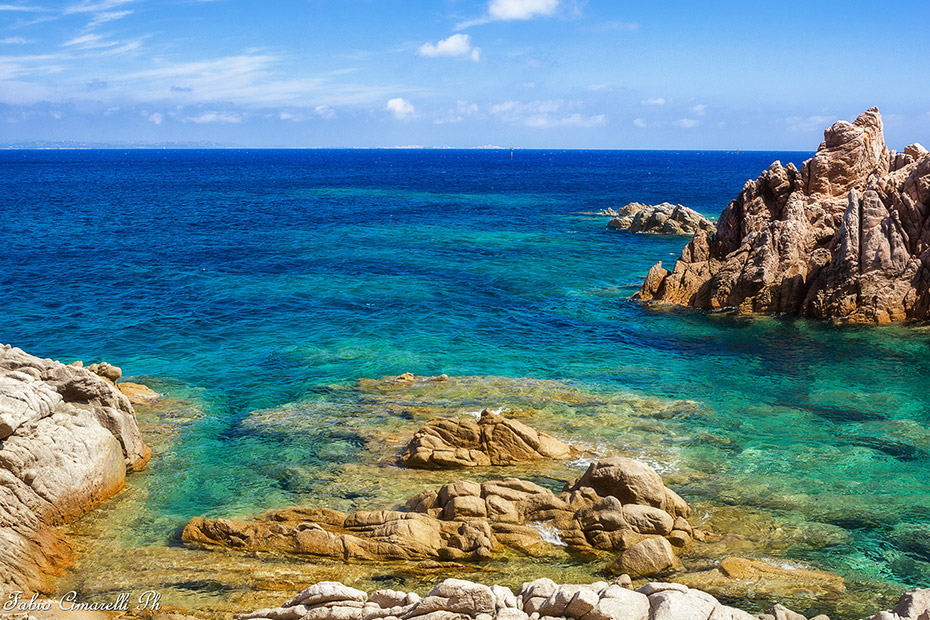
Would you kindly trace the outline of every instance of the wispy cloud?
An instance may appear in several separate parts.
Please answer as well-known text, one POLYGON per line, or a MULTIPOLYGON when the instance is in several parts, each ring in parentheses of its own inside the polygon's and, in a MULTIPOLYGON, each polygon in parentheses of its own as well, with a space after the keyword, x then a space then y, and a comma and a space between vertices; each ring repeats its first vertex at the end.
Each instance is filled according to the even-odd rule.
POLYGON ((837 120, 837 116, 819 115, 806 116, 808 117, 794 116, 786 118, 785 122, 789 131, 793 132, 810 133, 808 132, 820 131, 837 120))
POLYGON ((0 44, 17 45, 22 45, 29 44, 35 42, 21 37, 7 37, 0 40, 0 44))
POLYGON ((606 116, 602 114, 596 115, 584 115, 575 111, 579 106, 578 102, 569 103, 561 101, 538 101, 526 102, 509 101, 492 106, 490 110, 492 114, 504 121, 536 128, 547 128, 563 126, 572 126, 588 128, 606 124, 606 116))
POLYGON ((637 118, 633 120, 633 125, 639 128, 643 128, 647 127, 647 125, 646 121, 642 118, 637 118))
POLYGON ((314 113, 318 116, 324 119, 328 120, 335 119, 337 115, 335 111, 330 106, 326 105, 318 105, 314 107, 314 113))
POLYGON ((671 123, 678 127, 687 129, 695 127, 700 124, 700 121, 698 120, 686 118, 682 118, 671 123))
POLYGON ((242 122, 243 118, 242 114, 231 112, 222 112, 210 111, 194 117, 188 117, 183 120, 190 122, 201 124, 215 123, 236 124, 242 122))
POLYGON ((0 4, 0 12, 41 12, 45 10, 39 7, 23 5, 4 4, 0 4))
POLYGON ((655 97, 657 98, 652 98, 641 100, 641 105, 657 105, 659 106, 664 105, 670 101, 666 99, 661 97, 655 97))
POLYGON ((708 106, 705 104, 698 104, 690 108, 690 111, 694 114, 702 116, 705 115, 708 106))
POLYGON ((475 62, 480 60, 481 52, 480 48, 471 45, 470 35, 465 34, 454 34, 447 38, 439 41, 435 44, 427 43, 422 45, 418 50, 418 55, 425 57, 448 57, 464 59, 469 59, 475 62))
POLYGON ((490 0, 487 5, 486 14, 480 17, 460 23, 455 28, 462 29, 495 21, 529 20, 538 17, 548 17, 556 14, 560 8, 561 0, 490 0))
POLYGON ((479 106, 475 103, 459 100, 454 108, 449 110, 442 116, 434 120, 435 124, 458 123, 462 122, 468 118, 474 118, 480 116, 480 111, 479 106))
POLYGON ((405 99, 400 97, 388 100, 385 109, 393 114, 396 119, 403 120, 409 119, 415 116, 415 109, 412 103, 405 99))
POLYGON ((597 32, 618 32, 633 32, 638 31, 642 26, 636 22, 627 22, 615 20, 611 21, 606 21, 586 28, 586 30, 597 32))

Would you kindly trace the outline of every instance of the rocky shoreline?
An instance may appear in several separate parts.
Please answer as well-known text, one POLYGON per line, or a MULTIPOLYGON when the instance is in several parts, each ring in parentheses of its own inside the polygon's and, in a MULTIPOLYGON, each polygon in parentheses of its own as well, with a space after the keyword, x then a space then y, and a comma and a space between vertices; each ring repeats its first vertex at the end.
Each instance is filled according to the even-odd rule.
MULTIPOLYGON (((626 579, 610 583, 604 581, 587 584, 559 584, 544 578, 523 584, 516 592, 498 585, 489 586, 458 579, 446 579, 425 596, 391 590, 379 590, 369 594, 338 582, 320 582, 309 587, 280 607, 260 610, 236 616, 237 620, 596 620, 808 620, 803 616, 777 604, 764 614, 754 615, 722 603, 710 594, 675 583, 651 582, 633 590, 626 579)), ((930 616, 930 589, 915 590, 903 595, 894 610, 878 612, 867 620, 927 620, 930 616)), ((830 620, 826 615, 817 615, 810 620, 830 620)))
MULTIPOLYGON (((689 522, 691 507, 648 466, 626 457, 599 458, 558 493, 524 478, 488 477, 488 472, 517 468, 522 472, 559 459, 596 458, 587 448, 566 443, 523 422, 485 410, 473 417, 434 418, 419 428, 396 454, 400 470, 430 470, 454 480, 408 498, 405 508, 344 513, 327 508, 290 508, 245 521, 193 518, 182 537, 208 563, 211 548, 228 547, 227 562, 236 562, 237 552, 260 559, 281 554, 330 558, 343 567, 333 567, 338 580, 348 580, 352 564, 401 562, 424 575, 480 574, 482 564, 501 555, 549 558, 550 550, 566 548, 585 556, 590 575, 620 575, 613 583, 559 586, 551 579, 540 579, 515 589, 448 579, 426 598, 453 599, 460 585, 470 592, 494 592, 494 609, 443 606, 438 599, 423 608, 416 594, 373 592, 371 597, 290 603, 274 611, 253 612, 242 617, 326 620, 372 620, 393 615, 404 620, 428 615, 429 620, 488 620, 484 614, 509 620, 553 618, 600 620, 631 618, 754 618, 722 602, 734 595, 745 601, 778 599, 784 587, 805 590, 813 597, 842 598, 846 589, 841 577, 810 569, 783 569, 767 562, 732 556, 689 572, 675 572, 690 547, 707 534, 689 522), (463 472, 482 472, 481 482, 458 478, 463 472), (616 602, 620 599, 640 601, 630 606, 616 602)), ((119 370, 109 365, 66 366, 7 347, 0 351, 0 393, 27 400, 21 383, 51 402, 48 418, 60 425, 66 416, 76 418, 108 416, 110 426, 125 431, 120 437, 130 448, 124 453, 115 435, 124 471, 139 468, 147 457, 128 399, 113 382, 119 379, 119 370)), ((384 395, 389 403, 410 389, 458 390, 459 378, 417 377, 406 373, 397 377, 359 382, 365 391, 384 395)), ((51 580, 74 560, 72 555, 28 559, 24 565, 42 578, 33 584, 22 579, 11 583, 10 589, 45 592, 55 589, 51 580)), ((24 435, 38 420, 15 422, 7 401, 2 401, 0 420, 24 435)), ((772 608, 771 618, 802 619, 783 608, 772 608)), ((228 611, 201 612, 188 617, 227 617, 228 611)), ((117 491, 122 482, 107 486, 107 494, 117 491)), ((56 536, 67 544, 54 525, 46 525, 56 536)), ((478 581, 496 581, 492 571, 478 581)), ((893 620, 894 616, 875 616, 876 620, 893 620)), ((152 398, 143 386, 141 399, 152 398)), ((243 554, 239 562, 256 563, 243 554)), ((94 504, 84 501, 80 511, 94 504)), ((46 468, 41 476, 53 477, 46 468)))
POLYGON ((866 323, 930 319, 930 158, 930 153, 919 144, 912 144, 899 154, 886 148, 879 109, 870 108, 853 122, 839 121, 824 131, 824 140, 813 157, 798 168, 775 161, 757 180, 747 182, 737 197, 723 210, 713 234, 698 233, 686 246, 670 272, 660 262, 653 266, 636 298, 710 310, 732 310, 740 314, 785 313, 866 323))
POLYGON ((130 401, 115 385, 121 374, 118 367, 102 364, 86 368, 35 357, 9 345, 0 347, 0 542, 0 591, 5 596, 13 591, 48 592, 54 588, 52 579, 74 562, 75 552, 60 528, 120 491, 125 484, 126 474, 144 467, 151 453, 143 442, 130 401))

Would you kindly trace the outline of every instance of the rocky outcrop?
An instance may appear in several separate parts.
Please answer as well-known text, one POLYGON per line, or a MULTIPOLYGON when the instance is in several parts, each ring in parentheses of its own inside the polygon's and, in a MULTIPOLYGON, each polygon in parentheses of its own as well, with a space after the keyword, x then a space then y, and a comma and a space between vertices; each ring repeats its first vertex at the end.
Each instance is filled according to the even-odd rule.
POLYGON ((108 498, 124 486, 126 473, 143 467, 151 453, 142 441, 131 404, 109 380, 88 369, 34 357, 4 344, 0 349, 0 591, 46 591, 49 587, 48 576, 57 574, 73 560, 74 553, 57 528, 108 498))
POLYGON ((682 205, 676 205, 666 202, 656 205, 650 205, 634 202, 622 207, 608 223, 608 228, 626 230, 636 233, 671 235, 692 235, 698 231, 711 232, 715 231, 715 225, 705 217, 696 211, 682 205))
POLYGON ((670 542, 692 531, 687 521, 689 507, 677 494, 666 488, 655 471, 632 459, 612 458, 591 465, 582 477, 568 484, 560 495, 529 481, 511 478, 480 483, 465 480, 453 482, 414 496, 406 503, 407 512, 392 510, 347 514, 327 509, 297 509, 274 512, 245 523, 226 519, 191 519, 181 537, 189 543, 226 546, 246 550, 279 551, 345 559, 469 561, 486 559, 503 547, 526 551, 544 543, 608 551, 633 550, 620 558, 619 567, 638 576, 654 575, 679 565, 670 542))
POLYGON ((637 298, 688 305, 704 309, 733 309, 739 313, 790 313, 819 318, 841 318, 856 322, 880 322, 930 318, 930 182, 930 153, 917 143, 906 148, 903 153, 888 152, 884 142, 882 120, 877 108, 870 108, 852 123, 839 121, 825 131, 825 137, 816 154, 799 169, 775 162, 757 180, 747 182, 736 199, 723 210, 714 235, 697 234, 687 245, 670 273, 658 262, 649 273, 637 298))
MULTIPOLYGON (((723 604, 710 594, 675 583, 651 582, 633 591, 623 581, 560 585, 549 579, 544 578, 522 584, 516 593, 500 585, 489 586, 458 579, 446 579, 425 596, 391 590, 378 590, 370 594, 335 582, 320 582, 304 590, 279 608, 259 610, 236 616, 237 620, 517 620, 545 619, 560 620, 755 620, 760 617, 723 604)), ((910 615, 874 616, 871 620, 919 620, 930 611, 924 598, 930 589, 907 594, 895 609, 895 615, 900 609, 910 615)), ((803 616, 776 604, 762 617, 777 620, 808 620, 803 616)), ((815 620, 830 620, 825 616, 817 616, 815 620)))
POLYGON ((930 589, 914 590, 903 595, 893 610, 879 612, 866 620, 930 620, 930 589))
POLYGON ((539 432, 516 420, 504 418, 485 408, 477 421, 471 417, 459 419, 434 418, 418 431, 406 448, 402 458, 404 464, 410 467, 433 469, 442 468, 511 465, 522 461, 577 458, 582 452, 545 433, 539 432))

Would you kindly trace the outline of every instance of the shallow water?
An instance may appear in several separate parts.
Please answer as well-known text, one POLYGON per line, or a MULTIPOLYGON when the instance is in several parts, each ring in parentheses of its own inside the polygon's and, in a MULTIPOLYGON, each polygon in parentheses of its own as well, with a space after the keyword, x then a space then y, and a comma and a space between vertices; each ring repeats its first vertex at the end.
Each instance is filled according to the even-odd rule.
MULTIPOLYGON (((0 153, 0 296, 0 339, 39 355, 70 361, 106 359, 174 399, 161 410, 142 414, 163 449, 130 492, 92 520, 125 524, 80 570, 115 564, 138 584, 152 573, 131 568, 135 557, 173 558, 176 573, 185 573, 177 556, 202 557, 178 546, 178 529, 192 516, 242 516, 296 503, 325 503, 346 509, 397 503, 425 480, 383 475, 372 454, 390 458, 428 413, 503 407, 529 411, 527 422, 604 452, 640 455, 659 467, 670 484, 695 505, 753 511, 800 535, 756 544, 756 554, 841 573, 868 602, 904 587, 930 586, 930 478, 930 397, 921 385, 929 370, 930 330, 921 326, 852 327, 777 317, 743 318, 671 308, 646 308, 628 299, 655 260, 673 261, 686 241, 606 231, 606 218, 582 215, 635 200, 680 202, 715 217, 746 181, 777 159, 799 163, 808 153, 540 152, 456 151, 12 151, 0 153), (505 389, 480 380, 461 393, 415 403, 359 393, 355 379, 403 373, 501 378, 505 389)), ((168 589, 201 602, 224 588, 202 576, 168 589)))

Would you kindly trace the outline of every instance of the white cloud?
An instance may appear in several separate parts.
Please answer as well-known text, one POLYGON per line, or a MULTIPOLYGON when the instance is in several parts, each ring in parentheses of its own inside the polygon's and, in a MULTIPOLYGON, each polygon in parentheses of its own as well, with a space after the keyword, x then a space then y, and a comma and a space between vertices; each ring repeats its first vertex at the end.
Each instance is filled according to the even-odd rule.
POLYGON ((148 118, 149 121, 159 126, 164 120, 164 115, 160 113, 156 112, 149 115, 148 118))
POLYGON ((426 57, 452 57, 456 58, 469 59, 476 62, 480 61, 481 49, 472 46, 469 35, 465 34, 454 34, 447 38, 439 41, 435 44, 427 43, 422 45, 418 50, 418 55, 426 57))
POLYGON ((819 131, 835 122, 837 117, 824 115, 815 115, 806 117, 794 116, 785 119, 789 131, 806 133, 810 132, 819 131))
POLYGON ((479 107, 476 103, 472 103, 460 100, 454 109, 448 110, 444 116, 434 120, 435 124, 457 123, 462 122, 467 118, 471 118, 479 116, 479 107))
POLYGON ((587 87, 587 90, 594 92, 609 92, 613 90, 612 85, 607 83, 601 83, 599 84, 592 84, 587 87))
POLYGON ((645 128, 647 125, 644 119, 642 118, 637 118, 633 120, 633 123, 636 127, 641 128, 645 128))
POLYGON ((545 17, 554 15, 559 9, 561 0, 490 0, 487 7, 487 11, 485 16, 457 24, 456 29, 462 29, 495 21, 527 20, 537 17, 545 17))
POLYGON ((699 104, 690 108, 690 111, 695 114, 701 116, 705 115, 708 106, 705 104, 699 104))
POLYGON ((601 115, 586 116, 573 110, 580 106, 577 102, 571 103, 560 101, 534 101, 525 103, 514 101, 509 101, 491 107, 491 113, 506 122, 514 123, 536 128, 546 128, 562 126, 573 126, 587 128, 606 124, 606 115, 601 115))
POLYGON ((14 45, 19 44, 29 44, 34 42, 21 37, 8 37, 6 38, 0 39, 0 44, 10 44, 14 45))
POLYGON ((319 116, 324 119, 329 120, 336 118, 336 112, 330 107, 326 105, 318 105, 314 107, 314 112, 319 116))
POLYGON ((559 0, 491 0, 488 7, 488 13, 491 18, 498 20, 524 20, 539 16, 548 16, 554 14, 559 5, 559 0))
POLYGON ((664 105, 670 101, 658 96, 657 98, 652 98, 641 100, 641 105, 664 105))
POLYGON ((238 124, 244 119, 240 114, 231 112, 207 112, 195 117, 189 117, 184 120, 200 124, 217 123, 238 124))
POLYGON ((411 118, 415 115, 415 109, 412 103, 403 98, 392 98, 386 104, 385 109, 389 111, 399 120, 405 120, 411 118))
POLYGON ((671 123, 674 125, 681 128, 692 128, 700 124, 701 121, 687 118, 683 118, 671 123))
POLYGON ((132 11, 107 11, 97 14, 90 22, 87 27, 87 29, 91 29, 103 23, 114 21, 132 14, 132 11))

